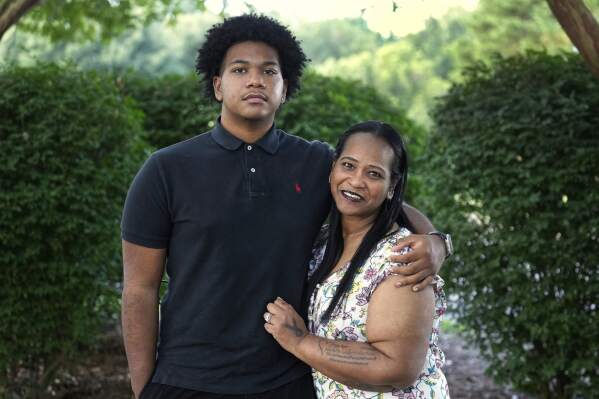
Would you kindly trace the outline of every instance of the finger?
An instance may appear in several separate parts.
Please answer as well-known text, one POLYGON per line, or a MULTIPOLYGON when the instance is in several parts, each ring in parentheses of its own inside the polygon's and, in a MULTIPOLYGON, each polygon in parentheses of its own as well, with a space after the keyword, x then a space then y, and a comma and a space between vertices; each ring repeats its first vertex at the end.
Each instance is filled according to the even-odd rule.
POLYGON ((419 291, 423 289, 424 289, 431 284, 434 278, 434 276, 432 275, 428 275, 424 280, 419 283, 415 284, 412 289, 415 291, 419 291))
POLYGON ((407 247, 409 247, 416 242, 413 237, 414 236, 410 235, 398 241, 397 243, 393 248, 393 252, 398 252, 407 247))
POLYGON ((422 266, 421 262, 414 262, 406 265, 402 265, 395 267, 392 269, 392 273, 404 276, 408 276, 413 275, 425 269, 427 269, 422 266))
POLYGON ((422 255, 417 252, 413 251, 411 251, 404 254, 393 254, 389 255, 388 259, 392 262, 399 263, 410 263, 415 261, 419 259, 422 255))
POLYGON ((273 333, 273 326, 271 324, 267 323, 265 323, 264 326, 265 330, 270 334, 272 335, 273 333))
POLYGON ((282 306, 290 306, 287 302, 280 297, 277 297, 275 301, 275 304, 282 306))
POLYGON ((274 315, 281 312, 282 310, 280 306, 274 303, 269 303, 267 306, 267 311, 274 315))
POLYGON ((397 287, 413 285, 421 282, 427 277, 432 274, 429 271, 425 270, 418 273, 410 275, 411 276, 401 276, 395 284, 396 288, 397 287))

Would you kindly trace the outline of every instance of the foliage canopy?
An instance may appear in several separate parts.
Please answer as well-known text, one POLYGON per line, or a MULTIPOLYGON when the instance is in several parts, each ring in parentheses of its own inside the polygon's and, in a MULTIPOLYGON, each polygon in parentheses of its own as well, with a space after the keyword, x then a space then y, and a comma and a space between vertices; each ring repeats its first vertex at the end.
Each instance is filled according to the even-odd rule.
POLYGON ((526 56, 496 59, 491 67, 479 64, 466 71, 463 83, 454 85, 438 103, 433 113, 435 127, 426 156, 427 174, 424 178, 430 216, 455 234, 456 258, 445 270, 451 284, 450 291, 458 294, 460 300, 455 310, 464 324, 471 329, 473 338, 490 361, 489 372, 500 381, 510 381, 517 387, 545 398, 599 397, 595 388, 599 383, 596 364, 599 354, 596 327, 599 323, 599 256, 597 252, 599 241, 599 113, 599 83, 576 56, 551 56, 541 53, 530 53, 526 56))

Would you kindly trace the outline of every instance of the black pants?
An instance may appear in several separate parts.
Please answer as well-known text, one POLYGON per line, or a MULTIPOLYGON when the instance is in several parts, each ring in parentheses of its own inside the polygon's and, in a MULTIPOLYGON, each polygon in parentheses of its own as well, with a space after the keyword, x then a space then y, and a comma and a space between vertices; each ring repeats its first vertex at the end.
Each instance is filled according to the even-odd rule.
POLYGON ((258 394, 226 395, 202 392, 191 390, 155 383, 151 383, 145 386, 140 395, 139 399, 316 399, 311 373, 306 375, 287 384, 273 390, 258 394))

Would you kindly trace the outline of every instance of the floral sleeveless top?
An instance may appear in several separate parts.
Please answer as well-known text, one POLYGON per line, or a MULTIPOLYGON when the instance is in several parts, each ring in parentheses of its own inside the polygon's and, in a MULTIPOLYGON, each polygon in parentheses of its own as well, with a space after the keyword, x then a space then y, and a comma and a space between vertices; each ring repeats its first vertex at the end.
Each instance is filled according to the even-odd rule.
MULTIPOLYGON (((377 287, 391 272, 393 265, 386 258, 399 239, 410 234, 407 229, 403 228, 398 232, 385 238, 379 242, 363 266, 358 270, 349 293, 342 299, 326 324, 320 325, 320 317, 324 314, 347 267, 338 270, 317 286, 311 298, 308 315, 310 332, 321 337, 337 340, 367 342, 366 327, 369 300, 377 287)), ((432 330, 429 339, 429 345, 423 370, 414 385, 404 389, 395 389, 391 392, 382 393, 355 389, 338 382, 313 369, 313 379, 318 399, 355 399, 378 398, 427 399, 449 399, 449 392, 445 377, 441 370, 445 360, 443 353, 437 345, 440 320, 446 309, 446 299, 442 288, 444 283, 440 277, 435 277, 433 284, 435 299, 435 311, 432 330)), ((325 245, 314 247, 313 256, 309 266, 309 275, 313 274, 323 260, 325 245)))

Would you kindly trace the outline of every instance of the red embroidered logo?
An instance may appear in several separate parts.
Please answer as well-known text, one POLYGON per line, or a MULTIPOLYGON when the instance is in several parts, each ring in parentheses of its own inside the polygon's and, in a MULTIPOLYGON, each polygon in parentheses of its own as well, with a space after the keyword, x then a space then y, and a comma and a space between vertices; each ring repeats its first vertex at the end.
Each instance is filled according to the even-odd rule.
POLYGON ((300 184, 296 182, 295 185, 295 190, 297 193, 301 193, 301 189, 302 191, 300 184))

